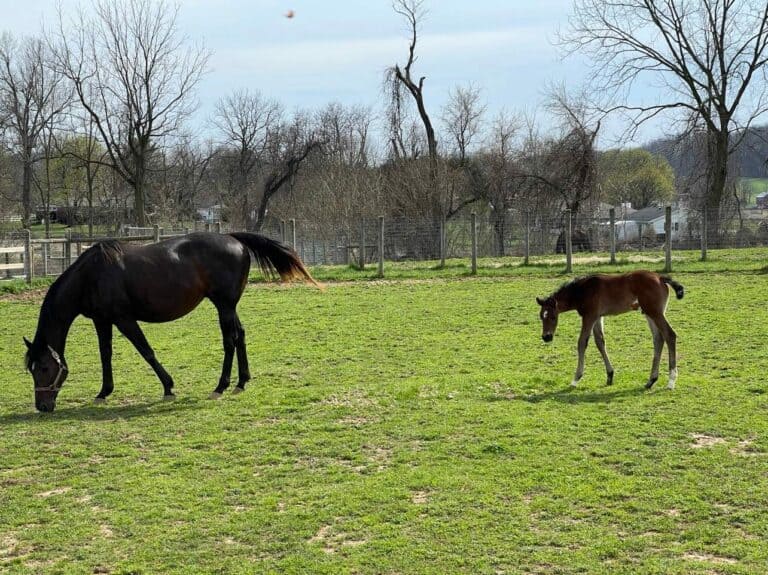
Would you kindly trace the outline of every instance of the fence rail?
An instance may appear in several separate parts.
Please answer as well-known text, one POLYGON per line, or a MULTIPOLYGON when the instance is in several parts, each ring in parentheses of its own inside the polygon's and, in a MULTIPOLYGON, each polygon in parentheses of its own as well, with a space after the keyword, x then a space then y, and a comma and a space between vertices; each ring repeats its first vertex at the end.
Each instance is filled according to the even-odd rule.
MULTIPOLYGON (((659 212, 659 217, 645 222, 629 221, 612 211, 606 218, 589 218, 573 215, 567 211, 544 217, 539 213, 525 212, 510 213, 500 217, 488 213, 448 219, 438 218, 379 217, 362 218, 333 227, 311 221, 290 219, 276 221, 262 233, 282 240, 292 246, 307 265, 352 265, 362 269, 369 265, 378 265, 378 276, 384 276, 384 261, 431 260, 445 264, 446 259, 470 259, 472 273, 477 273, 478 258, 517 256, 527 265, 534 256, 555 255, 563 261, 566 271, 572 270, 574 254, 581 252, 608 252, 611 263, 615 263, 617 254, 653 251, 664 254, 665 268, 671 272, 673 250, 701 249, 701 258, 706 260, 708 247, 744 247, 768 244, 768 217, 761 211, 742 219, 738 223, 709 221, 706 213, 694 215, 674 211, 669 206, 659 212), (708 234, 707 229, 717 229, 717 235, 708 234)), ((155 226, 148 228, 123 227, 118 238, 90 238, 70 233, 61 238, 33 238, 27 229, 0 237, 0 278, 25 277, 28 282, 38 275, 48 276, 61 274, 86 248, 98 241, 108 239, 136 242, 155 242, 201 229, 222 233, 222 224, 198 225, 194 229, 168 230, 155 226)))

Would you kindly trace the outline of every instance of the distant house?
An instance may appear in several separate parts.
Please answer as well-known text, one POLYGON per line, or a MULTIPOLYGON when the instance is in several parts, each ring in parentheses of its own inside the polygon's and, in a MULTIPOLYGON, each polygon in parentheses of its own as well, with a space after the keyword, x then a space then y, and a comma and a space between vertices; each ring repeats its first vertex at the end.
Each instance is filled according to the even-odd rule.
MULTIPOLYGON (((622 220, 616 221, 616 240, 621 241, 637 241, 642 233, 645 238, 648 228, 652 229, 657 238, 663 238, 665 233, 665 207, 652 206, 635 211, 622 220)), ((688 221, 687 212, 679 207, 673 207, 671 217, 672 221, 671 240, 677 240, 685 229, 688 221)))
POLYGON ((759 208, 763 209, 767 209, 768 207, 768 191, 763 193, 756 196, 756 206, 759 208))

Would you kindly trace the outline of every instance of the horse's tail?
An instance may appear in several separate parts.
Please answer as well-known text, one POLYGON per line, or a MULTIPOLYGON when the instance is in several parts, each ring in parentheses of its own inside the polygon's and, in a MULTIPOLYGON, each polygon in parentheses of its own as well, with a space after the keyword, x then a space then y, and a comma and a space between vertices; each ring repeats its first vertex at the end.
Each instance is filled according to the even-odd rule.
POLYGON ((295 251, 289 246, 279 241, 258 234, 242 232, 236 232, 229 234, 243 244, 250 250, 262 272, 265 276, 273 278, 277 273, 282 281, 291 281, 296 280, 305 281, 319 287, 318 283, 314 280, 295 251))
POLYGON ((684 296, 684 287, 679 283, 674 280, 668 276, 661 276, 662 281, 666 284, 670 285, 674 290, 676 294, 677 299, 682 299, 684 296))

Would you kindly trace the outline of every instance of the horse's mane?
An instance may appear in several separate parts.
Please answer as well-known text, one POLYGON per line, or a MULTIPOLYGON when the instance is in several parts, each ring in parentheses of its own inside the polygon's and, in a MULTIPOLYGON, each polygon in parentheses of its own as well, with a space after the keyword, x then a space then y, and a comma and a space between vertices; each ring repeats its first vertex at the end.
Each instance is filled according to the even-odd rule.
POLYGON ((590 274, 588 275, 578 277, 564 283, 552 293, 550 297, 557 298, 558 295, 570 298, 578 294, 583 286, 584 282, 596 276, 598 274, 590 274))

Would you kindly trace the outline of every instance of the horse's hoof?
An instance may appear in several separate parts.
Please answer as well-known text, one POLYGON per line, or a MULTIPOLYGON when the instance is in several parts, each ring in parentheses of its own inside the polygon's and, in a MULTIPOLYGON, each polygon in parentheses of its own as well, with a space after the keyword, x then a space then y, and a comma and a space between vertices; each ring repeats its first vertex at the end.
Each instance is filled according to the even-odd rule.
POLYGON ((610 372, 607 377, 606 385, 610 387, 613 383, 614 373, 612 372, 610 372))
POLYGON ((209 401, 210 400, 217 400, 221 398, 223 394, 215 391, 208 396, 209 401))
POLYGON ((670 381, 667 386, 666 386, 668 390, 674 390, 675 388, 675 382, 670 381))
POLYGON ((163 401, 173 401, 176 399, 176 395, 172 394, 167 394, 163 396, 163 401))
POLYGON ((574 380, 570 383, 570 387, 574 388, 578 386, 579 381, 578 380, 574 380))
POLYGON ((649 380, 645 385, 645 389, 647 390, 651 389, 657 380, 657 378, 656 378, 649 380))
POLYGON ((93 402, 96 405, 101 405, 106 404, 107 401, 106 398, 96 397, 93 402))
POLYGON ((234 395, 239 394, 245 391, 246 390, 242 387, 237 386, 232 390, 232 394, 234 395))

